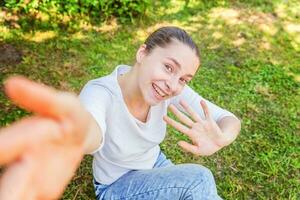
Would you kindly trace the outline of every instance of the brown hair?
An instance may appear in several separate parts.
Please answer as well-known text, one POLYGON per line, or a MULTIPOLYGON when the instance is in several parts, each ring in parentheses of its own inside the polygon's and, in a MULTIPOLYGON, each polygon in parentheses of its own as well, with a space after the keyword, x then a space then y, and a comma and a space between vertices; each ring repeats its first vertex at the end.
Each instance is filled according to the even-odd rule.
POLYGON ((173 38, 187 45, 193 50, 194 50, 198 58, 200 59, 200 53, 198 47, 186 31, 178 27, 172 26, 168 26, 166 27, 162 27, 158 29, 148 36, 148 37, 145 42, 146 46, 146 50, 147 49, 149 53, 157 46, 164 47, 168 44, 172 42, 173 38))

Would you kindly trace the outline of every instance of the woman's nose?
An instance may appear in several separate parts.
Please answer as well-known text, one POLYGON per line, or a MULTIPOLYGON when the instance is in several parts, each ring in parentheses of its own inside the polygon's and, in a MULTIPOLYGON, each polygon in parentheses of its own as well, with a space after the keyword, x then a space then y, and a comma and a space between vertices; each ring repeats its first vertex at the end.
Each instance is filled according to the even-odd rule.
POLYGON ((170 78, 167 82, 166 80, 166 84, 168 91, 169 95, 173 95, 175 92, 176 94, 176 92, 178 88, 178 80, 175 78, 170 78))

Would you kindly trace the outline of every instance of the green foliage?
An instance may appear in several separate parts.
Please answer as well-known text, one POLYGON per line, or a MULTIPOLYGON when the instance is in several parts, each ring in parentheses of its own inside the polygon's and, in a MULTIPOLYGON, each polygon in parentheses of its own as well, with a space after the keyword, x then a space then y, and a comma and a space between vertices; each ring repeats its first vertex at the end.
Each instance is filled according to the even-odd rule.
POLYGON ((141 16, 145 13, 148 8, 149 10, 151 5, 151 0, 91 0, 71 0, 67 1, 61 0, 34 0, 30 1, 20 0, 5 0, 5 7, 14 12, 25 15, 35 15, 38 13, 42 13, 47 15, 51 18, 55 17, 55 15, 59 14, 71 16, 87 16, 100 19, 105 20, 114 16, 118 18, 122 21, 132 20, 136 17, 141 16))

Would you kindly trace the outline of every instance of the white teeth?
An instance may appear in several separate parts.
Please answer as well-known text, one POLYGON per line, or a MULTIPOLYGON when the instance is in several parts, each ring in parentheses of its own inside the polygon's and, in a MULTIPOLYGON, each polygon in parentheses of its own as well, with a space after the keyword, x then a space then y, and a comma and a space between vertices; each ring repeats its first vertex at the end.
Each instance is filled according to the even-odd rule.
POLYGON ((164 97, 165 95, 165 93, 158 88, 154 83, 153 86, 155 90, 160 96, 164 97))

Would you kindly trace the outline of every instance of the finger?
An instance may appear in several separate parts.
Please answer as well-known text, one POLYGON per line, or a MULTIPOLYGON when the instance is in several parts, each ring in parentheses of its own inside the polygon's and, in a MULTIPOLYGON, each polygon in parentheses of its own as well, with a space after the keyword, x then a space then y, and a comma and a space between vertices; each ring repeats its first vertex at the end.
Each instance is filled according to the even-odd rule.
POLYGON ((78 141, 82 141, 82 137, 83 137, 87 127, 87 119, 88 121, 87 113, 80 104, 78 99, 73 94, 65 92, 60 92, 50 87, 40 84, 34 82, 22 77, 10 77, 5 83, 5 87, 7 95, 16 103, 20 106, 30 111, 35 112, 43 116, 52 117, 61 121, 65 131, 64 130, 65 135, 72 135, 74 127, 76 126, 78 130, 75 137, 78 138, 78 141))
POLYGON ((190 152, 196 155, 200 155, 199 148, 196 146, 184 141, 179 141, 178 144, 184 151, 189 152, 190 152))
POLYGON ((181 112, 173 105, 171 104, 169 107, 169 108, 171 111, 172 112, 173 112, 178 119, 185 124, 190 127, 192 127, 193 123, 194 123, 191 119, 181 112))
POLYGON ((74 111, 74 98, 75 97, 71 98, 72 95, 61 92, 56 91, 56 90, 45 85, 39 84, 29 80, 24 77, 16 76, 12 77, 5 81, 5 90, 8 96, 18 105, 28 110, 45 116, 49 116, 57 118, 60 118, 70 112, 74 111))
POLYGON ((1 165, 9 163, 19 158, 24 152, 28 148, 32 145, 40 143, 43 141, 52 140, 54 141, 62 138, 61 134, 62 130, 59 124, 52 120, 39 117, 32 117, 24 119, 4 129, 0 129, 0 163, 1 165))
POLYGON ((194 111, 193 110, 184 100, 181 100, 180 103, 180 105, 184 108, 194 121, 199 122, 203 121, 202 120, 200 116, 194 111))
POLYGON ((189 134, 189 131, 190 129, 178 122, 167 116, 164 116, 163 118, 165 122, 173 127, 184 134, 190 137, 193 135, 189 134))
POLYGON ((33 169, 29 162, 23 159, 20 159, 20 160, 14 163, 7 168, 4 173, 0 180, 0 199, 14 200, 18 200, 22 199, 27 200, 33 200, 35 199, 33 194, 31 190, 32 185, 31 178, 33 172, 32 171, 33 169))
POLYGON ((200 103, 204 112, 206 119, 211 119, 211 116, 207 105, 205 101, 203 100, 201 100, 200 103))

